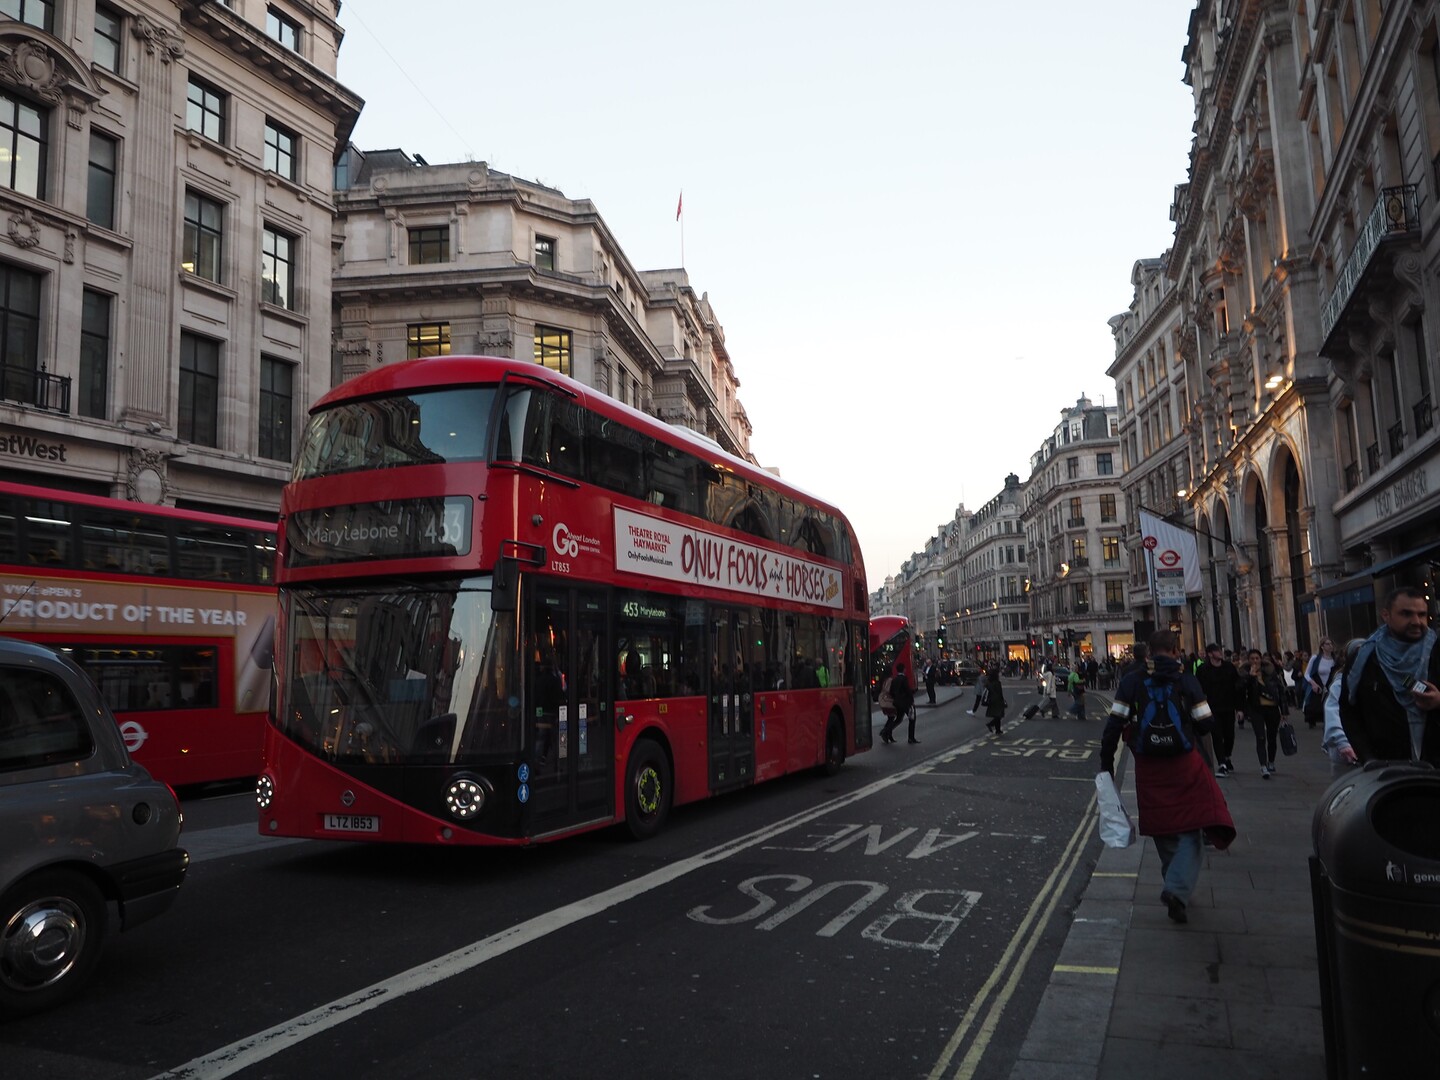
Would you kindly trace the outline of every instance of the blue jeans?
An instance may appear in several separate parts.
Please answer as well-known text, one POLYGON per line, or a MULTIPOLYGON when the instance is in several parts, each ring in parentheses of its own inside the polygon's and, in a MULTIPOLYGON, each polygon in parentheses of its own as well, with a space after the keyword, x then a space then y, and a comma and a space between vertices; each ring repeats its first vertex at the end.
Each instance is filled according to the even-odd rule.
POLYGON ((1174 835, 1152 837, 1161 860, 1164 879, 1164 890, 1188 905, 1198 881, 1203 849, 1203 831, 1195 831, 1174 835))

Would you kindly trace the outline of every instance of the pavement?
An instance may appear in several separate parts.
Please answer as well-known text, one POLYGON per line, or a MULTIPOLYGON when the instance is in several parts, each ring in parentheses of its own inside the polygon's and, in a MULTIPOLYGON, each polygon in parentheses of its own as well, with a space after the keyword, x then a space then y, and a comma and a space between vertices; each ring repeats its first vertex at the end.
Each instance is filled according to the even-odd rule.
MULTIPOLYGON (((1324 1080, 1326 1075, 1315 932, 1308 865, 1313 811, 1331 782, 1330 760, 1319 747, 1320 731, 1298 723, 1299 753, 1279 759, 1275 777, 1262 780, 1250 725, 1236 730, 1235 775, 1219 780, 1239 836, 1224 853, 1206 848, 1201 877, 1184 925, 1172 924, 1159 897, 1163 881, 1154 842, 1141 836, 1129 849, 1104 849, 1072 915, 1071 928, 1009 1080, 1215 1080, 1324 1080)), ((1087 696, 1088 723, 1098 736, 1111 698, 1098 692, 1087 696)), ((1127 752, 1116 765, 1123 799, 1135 816, 1134 783, 1127 752)))

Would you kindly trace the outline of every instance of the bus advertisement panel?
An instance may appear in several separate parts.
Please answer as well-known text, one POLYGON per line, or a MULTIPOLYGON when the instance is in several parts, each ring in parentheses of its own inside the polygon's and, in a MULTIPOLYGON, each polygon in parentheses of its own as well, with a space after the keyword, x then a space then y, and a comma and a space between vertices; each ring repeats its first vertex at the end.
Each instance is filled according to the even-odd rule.
POLYGON ((386 366, 340 387, 316 404, 282 500, 276 666, 278 698, 257 790, 265 834, 433 843, 529 843, 621 821, 639 838, 659 830, 671 807, 807 768, 832 770, 872 742, 866 691, 867 590, 855 534, 841 513, 690 432, 671 427, 553 372, 509 359, 449 357, 386 366))
POLYGON ((0 568, 0 632, 64 651, 91 675, 117 719, 130 754, 156 777, 175 786, 254 776, 259 773, 264 713, 270 704, 275 616, 273 527, 251 522, 0 483, 0 538, 5 541, 0 568))

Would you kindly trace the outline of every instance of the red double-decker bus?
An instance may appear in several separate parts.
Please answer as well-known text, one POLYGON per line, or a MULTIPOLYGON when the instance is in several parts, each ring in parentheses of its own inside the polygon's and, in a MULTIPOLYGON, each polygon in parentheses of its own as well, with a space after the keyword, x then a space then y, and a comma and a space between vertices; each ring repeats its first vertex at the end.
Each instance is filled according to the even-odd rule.
POLYGON ((261 757, 262 729, 270 699, 275 605, 275 527, 264 522, 0 482, 0 634, 31 640, 66 652, 92 676, 117 719, 131 755, 157 778, 176 786, 258 775, 261 757))
POLYGON ((261 832, 274 835, 453 844, 529 843, 621 821, 639 839, 659 831, 671 807, 812 767, 832 770, 871 744, 867 682, 867 594, 858 544, 843 514, 692 433, 663 423, 543 367, 506 359, 451 356, 384 366, 335 389, 315 405, 281 506, 276 703, 257 791, 261 832))
POLYGON ((881 684, 893 671, 895 663, 899 661, 904 664, 907 681, 913 691, 917 688, 912 635, 909 620, 902 616, 874 616, 869 622, 870 682, 872 700, 878 700, 881 684))

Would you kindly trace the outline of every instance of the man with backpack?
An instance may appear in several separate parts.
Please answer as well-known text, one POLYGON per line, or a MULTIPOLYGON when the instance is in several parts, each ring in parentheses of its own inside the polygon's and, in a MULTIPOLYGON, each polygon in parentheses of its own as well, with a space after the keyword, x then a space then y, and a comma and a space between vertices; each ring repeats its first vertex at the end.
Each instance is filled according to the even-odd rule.
POLYGON ((1173 922, 1188 922, 1187 907, 1197 883, 1206 839, 1219 851, 1227 848, 1237 833, 1211 767, 1198 747, 1201 736, 1210 732, 1213 714, 1198 681, 1180 666, 1178 636, 1170 630, 1154 632, 1149 641, 1150 669, 1131 670, 1120 682, 1101 740, 1102 769, 1113 775, 1116 753, 1122 734, 1134 760, 1140 835, 1152 837, 1161 861, 1164 885, 1161 897, 1173 922))

